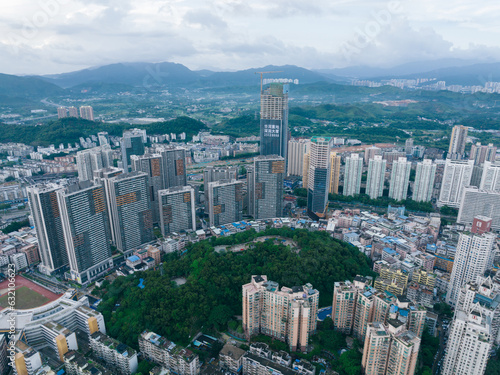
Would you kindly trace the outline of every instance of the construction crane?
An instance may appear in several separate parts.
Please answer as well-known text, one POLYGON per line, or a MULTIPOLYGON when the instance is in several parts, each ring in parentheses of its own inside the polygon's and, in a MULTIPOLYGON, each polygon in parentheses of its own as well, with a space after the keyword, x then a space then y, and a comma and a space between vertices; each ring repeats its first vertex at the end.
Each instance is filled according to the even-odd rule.
POLYGON ((280 73, 284 71, 262 71, 260 72, 255 72, 255 74, 260 74, 260 84, 261 92, 262 94, 263 84, 263 74, 280 73))

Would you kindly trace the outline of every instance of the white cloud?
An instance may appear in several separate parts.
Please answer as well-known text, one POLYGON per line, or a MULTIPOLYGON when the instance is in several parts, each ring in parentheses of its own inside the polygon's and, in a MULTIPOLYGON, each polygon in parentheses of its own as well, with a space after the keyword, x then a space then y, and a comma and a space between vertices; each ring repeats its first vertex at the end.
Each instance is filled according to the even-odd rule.
POLYGON ((497 20, 500 6, 496 0, 473 1, 469 0, 318 0, 314 1, 294 0, 211 0, 17 0, 3 5, 0 20, 0 71, 8 73, 51 73, 122 61, 171 61, 183 63, 191 68, 200 69, 211 66, 223 69, 240 69, 271 64, 293 64, 313 68, 328 68, 355 64, 389 66, 405 62, 448 57, 484 58, 499 59, 500 28, 497 20), (346 56, 345 47, 350 43, 371 28, 376 31, 351 53, 346 56), (380 21, 376 15, 387 11, 394 3, 399 4, 401 11, 392 13, 389 22, 380 21))

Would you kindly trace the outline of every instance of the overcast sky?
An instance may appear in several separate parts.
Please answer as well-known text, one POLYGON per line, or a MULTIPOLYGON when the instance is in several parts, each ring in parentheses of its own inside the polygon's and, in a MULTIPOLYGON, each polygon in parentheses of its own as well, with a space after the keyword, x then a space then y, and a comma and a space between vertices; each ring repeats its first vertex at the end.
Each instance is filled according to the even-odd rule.
POLYGON ((500 62, 500 0, 412 0, 390 1, 368 0, 86 0, 2 0, 0 7, 0 72, 12 74, 42 74, 66 72, 110 63, 142 61, 151 62, 169 61, 181 63, 193 69, 237 70, 273 64, 277 65, 290 64, 311 68, 333 68, 358 65, 386 67, 408 62, 447 58, 478 59, 500 62))

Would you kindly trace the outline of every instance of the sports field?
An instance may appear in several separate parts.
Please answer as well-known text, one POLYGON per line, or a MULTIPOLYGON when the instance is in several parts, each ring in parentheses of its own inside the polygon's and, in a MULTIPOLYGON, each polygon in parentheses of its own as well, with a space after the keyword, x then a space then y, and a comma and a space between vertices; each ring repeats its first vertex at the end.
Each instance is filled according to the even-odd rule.
MULTIPOLYGON (((21 276, 17 275, 16 277, 15 302, 15 309, 28 309, 41 306, 60 297, 60 295, 54 293, 49 290, 44 288, 21 276)), ((0 311, 9 306, 8 301, 8 280, 4 280, 0 285, 0 311)))
MULTIPOLYGON (((50 301, 48 298, 32 290, 25 286, 21 286, 15 290, 15 302, 16 300, 15 309, 28 309, 40 306, 50 301)), ((8 307, 8 295, 4 294, 0 299, 0 307, 4 308, 8 307)))

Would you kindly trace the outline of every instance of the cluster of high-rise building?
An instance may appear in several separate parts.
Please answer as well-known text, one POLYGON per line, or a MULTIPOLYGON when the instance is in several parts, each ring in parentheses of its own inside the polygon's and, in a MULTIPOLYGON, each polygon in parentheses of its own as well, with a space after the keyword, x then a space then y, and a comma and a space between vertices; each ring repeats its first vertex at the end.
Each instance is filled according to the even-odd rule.
POLYGON ((346 334, 352 334, 364 343, 362 366, 365 374, 390 374, 395 373, 410 374, 414 373, 422 335, 425 323, 427 310, 421 306, 410 301, 405 296, 397 296, 389 292, 375 289, 371 285, 372 279, 358 276, 352 281, 336 282, 334 288, 332 310, 331 315, 335 329, 346 334))
MULTIPOLYGON (((410 196, 413 200, 421 202, 430 201, 434 193, 434 184, 437 166, 430 158, 416 163, 416 177, 414 181, 410 182, 412 162, 407 159, 405 152, 390 151, 382 153, 382 148, 372 146, 364 149, 364 157, 355 152, 346 152, 341 148, 333 148, 333 137, 314 137, 310 139, 293 139, 289 141, 288 174, 302 177, 302 187, 308 190, 308 211, 318 214, 322 214, 326 211, 329 193, 338 194, 342 185, 342 195, 351 196, 360 194, 364 185, 366 194, 375 199, 383 196, 385 188, 389 197, 398 201, 405 200, 410 196), (410 185, 413 193, 408 194, 410 185)), ((409 150, 415 148, 410 141, 409 150)), ((409 151, 411 156, 414 151, 409 151)))
POLYGON ((286 342, 293 351, 307 351, 308 344, 310 335, 316 332, 319 292, 309 284, 299 286, 279 288, 278 282, 268 281, 266 275, 253 275, 250 283, 243 285, 242 289, 243 299, 243 327, 247 339, 255 335, 264 334, 272 337, 278 340, 286 342))
POLYGON ((86 120, 93 121, 94 121, 94 115, 93 108, 90 106, 81 106, 78 111, 77 107, 72 106, 70 107, 60 107, 57 109, 58 117, 59 119, 69 117, 81 118, 86 120))

